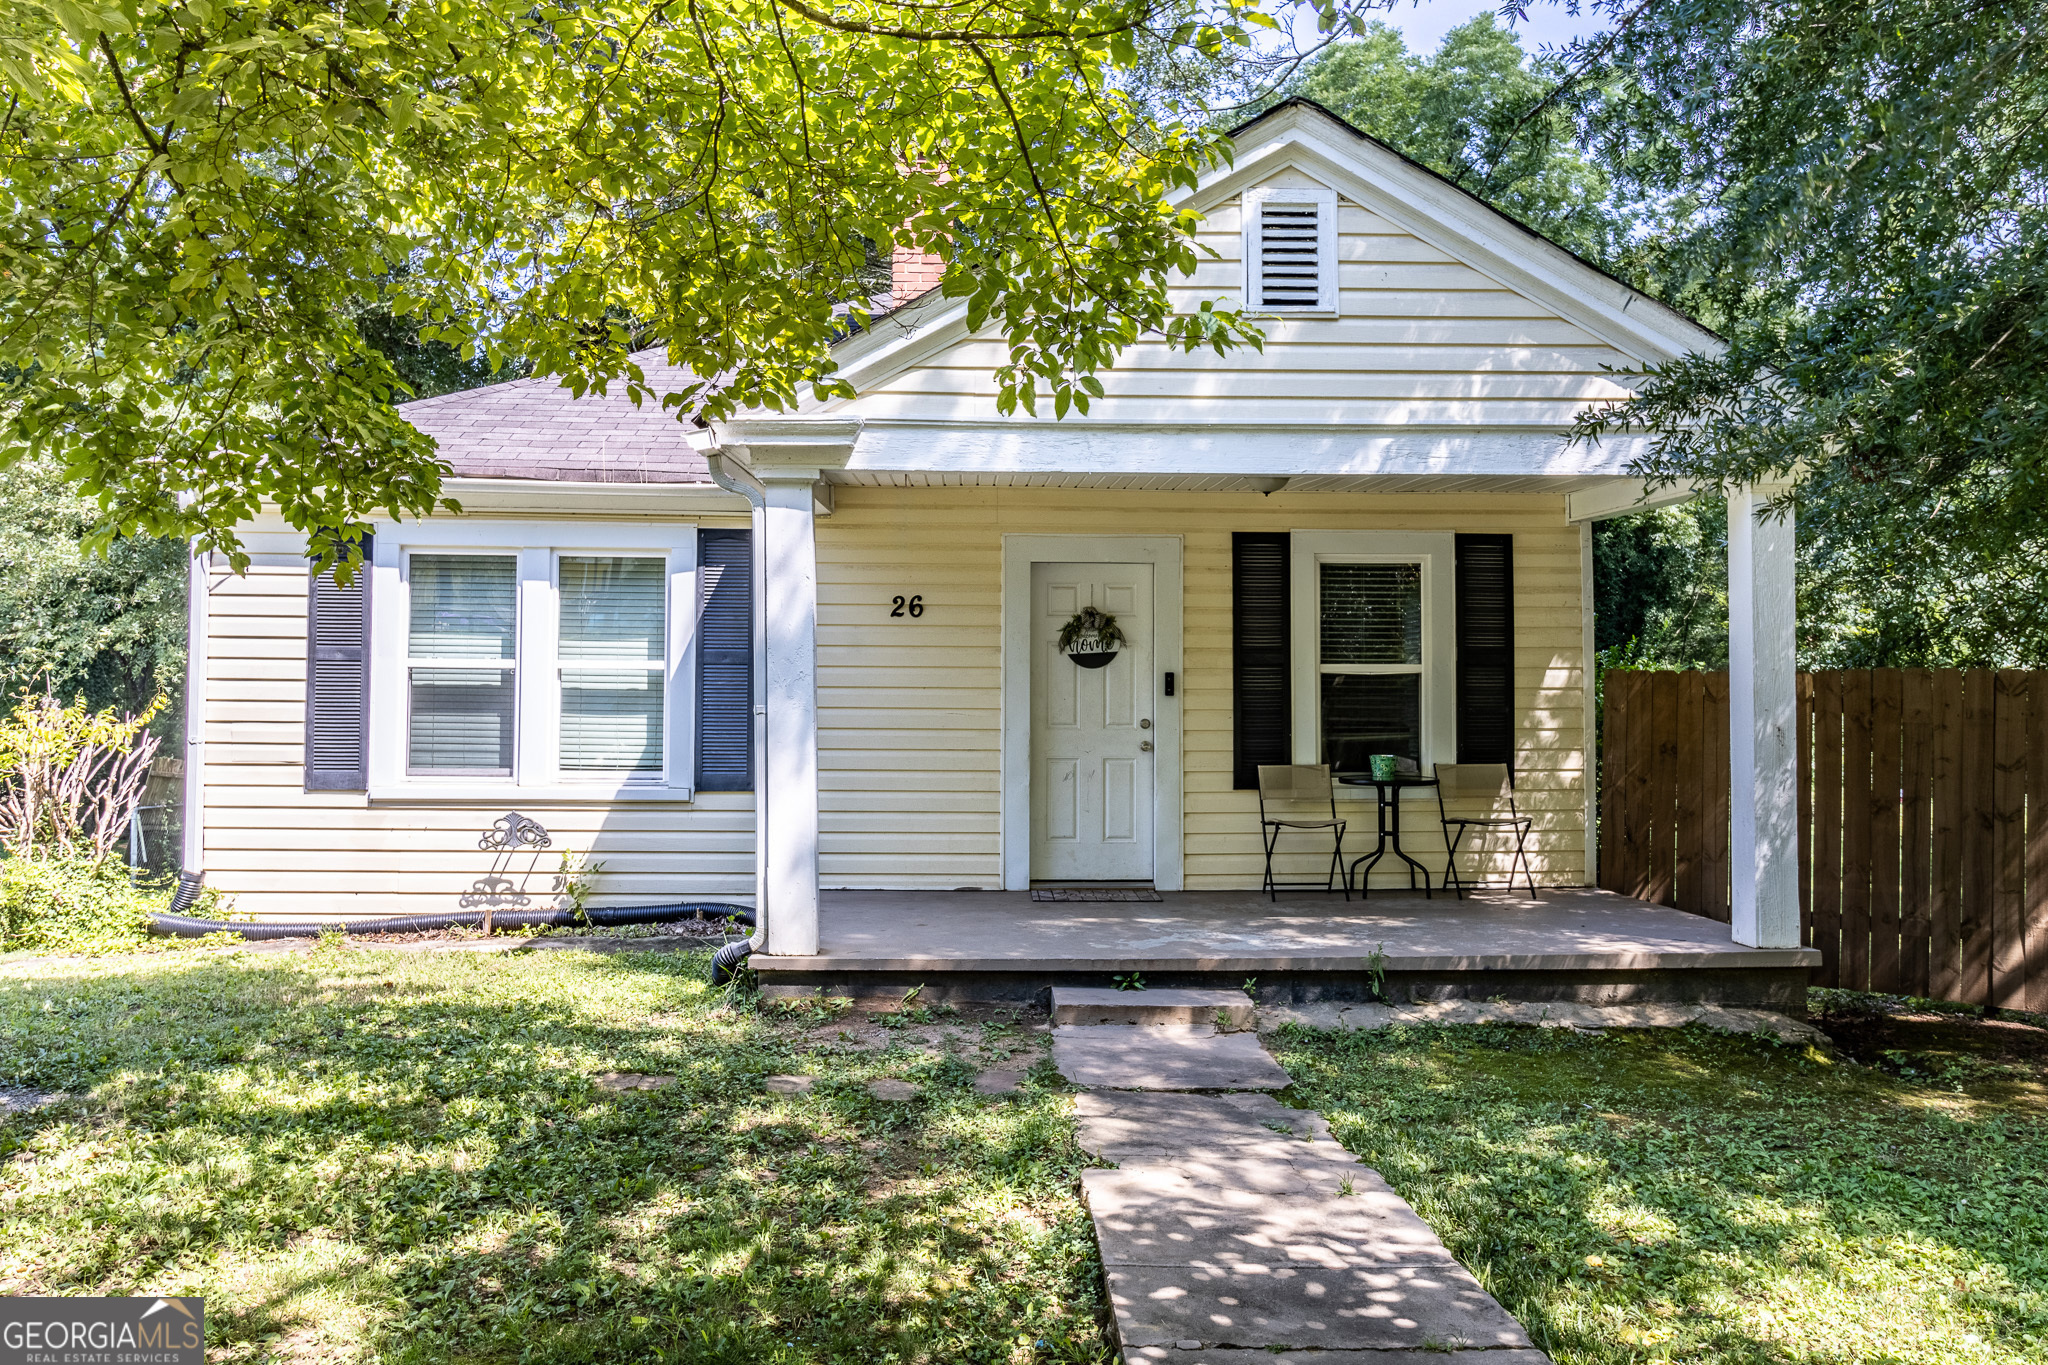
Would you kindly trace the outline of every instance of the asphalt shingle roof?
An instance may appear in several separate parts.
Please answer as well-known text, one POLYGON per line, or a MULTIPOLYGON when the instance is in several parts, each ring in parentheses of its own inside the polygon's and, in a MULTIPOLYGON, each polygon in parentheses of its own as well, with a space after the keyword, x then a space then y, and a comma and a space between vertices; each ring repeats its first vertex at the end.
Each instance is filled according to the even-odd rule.
MULTIPOLYGON (((623 383, 614 383, 608 396, 590 394, 576 399, 552 377, 515 380, 406 403, 399 410, 412 425, 437 440, 440 457, 450 464, 456 477, 501 478, 641 484, 711 484, 705 457, 686 443, 691 427, 653 399, 637 407, 625 396, 623 383)), ((656 395, 687 382, 687 373, 667 364, 659 350, 635 355, 656 395)))

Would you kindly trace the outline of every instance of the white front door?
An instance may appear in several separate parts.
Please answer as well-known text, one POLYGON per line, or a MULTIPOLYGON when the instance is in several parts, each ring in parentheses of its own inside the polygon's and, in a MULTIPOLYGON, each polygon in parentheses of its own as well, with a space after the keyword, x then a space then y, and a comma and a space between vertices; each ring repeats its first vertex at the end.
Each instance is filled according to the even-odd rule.
POLYGON ((1146 881, 1153 879, 1154 740, 1152 646, 1153 567, 1148 564, 1086 563, 1036 563, 1032 565, 1031 748, 1031 875, 1034 880, 1146 881), (1089 605, 1114 617, 1126 640, 1107 666, 1084 669, 1062 654, 1057 643, 1062 626, 1089 605))

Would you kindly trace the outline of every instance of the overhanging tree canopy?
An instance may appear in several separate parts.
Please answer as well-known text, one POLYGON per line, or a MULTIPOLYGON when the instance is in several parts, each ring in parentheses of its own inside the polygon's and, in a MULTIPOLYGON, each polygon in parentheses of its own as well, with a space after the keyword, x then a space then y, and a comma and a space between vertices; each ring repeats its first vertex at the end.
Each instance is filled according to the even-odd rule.
MULTIPOLYGON (((374 511, 420 516, 438 504, 442 466, 391 406, 399 378, 357 323, 373 305, 426 321, 429 335, 510 355, 581 390, 621 381, 634 396, 707 413, 791 405, 804 383, 832 390, 831 336, 862 310, 875 248, 904 241, 948 258, 947 289, 1006 332, 1011 360, 996 374, 1005 403, 1085 409, 1097 370, 1143 331, 1192 347, 1257 339, 1227 308, 1175 316, 1165 278, 1196 263, 1192 218, 1165 201, 1225 148, 1218 134, 1153 126, 1104 80, 1168 23, 1175 41, 1226 45, 1269 21, 1253 0, 1208 0, 1200 10, 1142 0, 608 0, 590 4, 526 0, 13 0, 0 10, 0 69, 12 96, 0 124, 0 349, 6 453, 50 455, 106 507, 106 527, 190 536, 233 550, 233 525, 273 502, 326 553, 374 511), (651 344, 717 384, 653 394, 628 354, 651 344)), ((1337 0, 1316 0, 1326 26, 1346 21, 1337 0)))

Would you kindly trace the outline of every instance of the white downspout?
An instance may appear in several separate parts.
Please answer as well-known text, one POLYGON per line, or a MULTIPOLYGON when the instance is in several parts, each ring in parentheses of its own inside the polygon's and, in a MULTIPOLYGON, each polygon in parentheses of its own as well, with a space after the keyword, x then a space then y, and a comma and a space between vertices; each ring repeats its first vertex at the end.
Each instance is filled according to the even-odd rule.
POLYGON ((205 784, 204 780, 206 683, 209 668, 208 613, 210 555, 194 546, 188 557, 188 636, 184 723, 185 727, 180 901, 189 901, 186 888, 195 894, 204 873, 205 784))

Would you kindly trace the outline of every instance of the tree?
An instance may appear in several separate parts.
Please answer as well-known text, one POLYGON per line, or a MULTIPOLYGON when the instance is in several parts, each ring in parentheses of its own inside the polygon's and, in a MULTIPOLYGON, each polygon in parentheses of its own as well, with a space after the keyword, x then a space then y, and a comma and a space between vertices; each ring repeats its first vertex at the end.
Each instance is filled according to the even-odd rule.
MULTIPOLYGON (((1256 342, 1256 332, 1227 307, 1175 314, 1164 287, 1170 274, 1196 265, 1195 217, 1166 203, 1227 147, 1213 130, 1149 125, 1141 105, 1104 78, 1136 61, 1140 39, 1217 51, 1274 22, 1249 0, 1006 0, 983 5, 921 0, 602 0, 594 5, 514 0, 0 0, 0 72, 13 91, 0 128, 7 173, 0 204, 0 364, 6 451, 52 459, 102 506, 101 531, 138 530, 235 550, 232 527, 270 501, 327 556, 371 514, 421 515, 439 506, 443 465, 393 408, 403 377, 358 325, 367 308, 422 321, 421 339, 561 377, 577 393, 622 382, 630 396, 713 417, 752 405, 787 409, 803 391, 844 392, 828 351, 847 304, 860 324, 871 253, 903 241, 946 258, 945 290, 1009 338, 1009 360, 994 375, 1005 405, 1085 410, 1099 370, 1142 332, 1192 347, 1256 342), (654 344, 701 379, 655 393, 629 354, 654 344)), ((1338 0, 1313 0, 1326 26, 1352 22, 1338 0)))
MULTIPOLYGON (((158 696, 180 697, 186 653, 186 546, 177 539, 144 536, 115 538, 96 554, 82 547, 98 517, 98 507, 68 490, 60 468, 31 460, 0 474, 0 709, 10 708, 23 694, 47 693, 65 701, 82 695, 92 707, 142 713, 158 696)), ((175 704, 158 728, 166 733, 176 728, 179 717, 175 704)))
POLYGON ((1564 74, 1552 58, 1526 56, 1517 35, 1484 13, 1448 32, 1434 55, 1410 54, 1399 32, 1381 23, 1369 23, 1364 37, 1334 46, 1310 61, 1286 91, 1309 98, 1569 248, 1602 264, 1614 262, 1625 250, 1634 217, 1615 201, 1609 177, 1573 146, 1574 124, 1563 109, 1549 109, 1524 125, 1523 119, 1564 74))
POLYGON ((1640 470, 1652 483, 1691 478, 1716 487, 1782 476, 1796 480, 1812 656, 1817 662, 1972 663, 2048 662, 2048 524, 2048 202, 2048 0, 1958 5, 1932 0, 1596 0, 1617 26, 1567 54, 1568 73, 1526 116, 1525 128, 1569 109, 1593 156, 1626 191, 1658 203, 1665 220, 1652 252, 1639 256, 1646 283, 1727 335, 1725 356, 1691 356, 1650 370, 1631 400, 1585 415, 1582 436, 1632 429, 1655 437, 1640 470))

